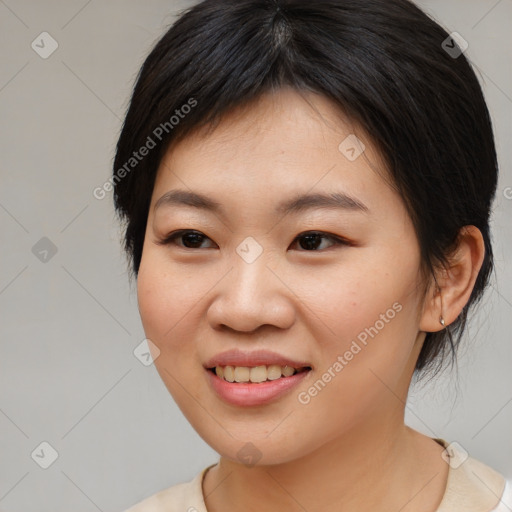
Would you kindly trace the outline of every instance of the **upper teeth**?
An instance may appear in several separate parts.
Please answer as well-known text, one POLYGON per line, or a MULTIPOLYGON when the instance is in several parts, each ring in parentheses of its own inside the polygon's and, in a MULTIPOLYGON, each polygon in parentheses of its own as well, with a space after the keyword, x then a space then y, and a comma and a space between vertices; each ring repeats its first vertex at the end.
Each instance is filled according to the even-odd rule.
POLYGON ((271 365, 267 366, 263 365, 264 366, 250 367, 227 366, 223 367, 218 366, 214 368, 217 376, 229 382, 252 382, 254 383, 263 382, 267 380, 275 380, 281 377, 281 376, 288 377, 301 370, 288 366, 271 365))

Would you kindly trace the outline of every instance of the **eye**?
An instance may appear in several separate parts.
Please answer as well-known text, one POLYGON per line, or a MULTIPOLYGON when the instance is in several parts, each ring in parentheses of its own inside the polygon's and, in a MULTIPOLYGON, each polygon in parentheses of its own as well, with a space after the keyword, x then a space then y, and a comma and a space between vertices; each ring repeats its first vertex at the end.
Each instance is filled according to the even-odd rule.
POLYGON ((179 230, 169 234, 163 239, 156 242, 160 245, 169 245, 174 244, 185 248, 192 249, 196 249, 201 248, 201 244, 204 240, 208 240, 207 236, 198 231, 192 230, 179 230), (177 244, 175 240, 182 239, 183 244, 177 244))
POLYGON ((348 241, 337 236, 321 232, 315 231, 312 231, 303 233, 297 236, 294 242, 299 241, 300 246, 307 251, 312 252, 318 252, 318 248, 322 243, 322 239, 331 241, 333 245, 351 245, 348 241))
MULTIPOLYGON (((208 247, 201 247, 201 244, 209 238, 201 232, 193 230, 179 230, 171 233, 161 240, 156 242, 160 245, 176 245, 188 249, 199 249, 208 247), (177 240, 181 240, 183 243, 177 243, 177 240)), ((302 233, 296 237, 292 244, 298 242, 302 249, 309 252, 318 252, 323 240, 328 240, 332 242, 331 246, 340 245, 351 245, 348 241, 337 236, 331 234, 315 231, 310 231, 302 233)), ((325 247, 320 248, 325 250, 325 247)))

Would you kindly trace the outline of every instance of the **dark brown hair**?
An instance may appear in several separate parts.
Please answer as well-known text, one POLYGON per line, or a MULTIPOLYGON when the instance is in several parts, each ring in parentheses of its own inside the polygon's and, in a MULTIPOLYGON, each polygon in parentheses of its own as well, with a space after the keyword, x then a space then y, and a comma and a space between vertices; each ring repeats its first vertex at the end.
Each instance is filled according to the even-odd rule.
POLYGON ((332 100, 349 119, 364 129, 387 163, 391 179, 404 201, 415 227, 426 275, 435 275, 435 269, 446 262, 463 226, 474 225, 481 231, 485 242, 485 258, 470 298, 457 320, 443 331, 427 334, 415 369, 422 370, 442 362, 447 351, 454 355, 465 327, 468 310, 482 295, 493 268, 493 256, 490 237, 489 216, 497 184, 497 162, 491 121, 478 80, 467 59, 444 29, 408 0, 217 0, 202 2, 185 11, 156 44, 140 70, 118 143, 114 164, 114 201, 119 216, 126 224, 124 244, 131 261, 131 269, 137 275, 141 257, 149 206, 157 168, 169 143, 184 137, 196 128, 217 122, 230 110, 283 86, 290 86, 298 91, 314 91, 332 100), (145 156, 127 165, 136 150, 150 146, 145 156))

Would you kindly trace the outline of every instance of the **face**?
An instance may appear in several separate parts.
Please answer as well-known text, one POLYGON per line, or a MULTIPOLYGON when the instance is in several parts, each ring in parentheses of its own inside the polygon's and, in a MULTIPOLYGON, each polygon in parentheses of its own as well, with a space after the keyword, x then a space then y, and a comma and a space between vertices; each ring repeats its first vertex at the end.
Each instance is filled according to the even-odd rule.
POLYGON ((225 117, 213 133, 197 132, 169 148, 158 169, 147 224, 138 281, 138 302, 143 325, 160 375, 180 409, 197 432, 217 452, 233 461, 242 460, 245 450, 262 464, 273 464, 296 460, 325 444, 369 429, 403 413, 403 404, 397 397, 405 398, 424 333, 419 331, 423 300, 420 291, 420 251, 412 223, 398 194, 389 186, 380 157, 366 136, 341 118, 334 105, 319 95, 307 94, 307 99, 285 88, 225 117), (287 363, 299 371, 290 377, 278 367, 287 363), (206 368, 219 365, 230 383, 206 368), (176 195, 176 190, 203 197, 176 195), (242 383, 248 378, 267 382, 242 383))

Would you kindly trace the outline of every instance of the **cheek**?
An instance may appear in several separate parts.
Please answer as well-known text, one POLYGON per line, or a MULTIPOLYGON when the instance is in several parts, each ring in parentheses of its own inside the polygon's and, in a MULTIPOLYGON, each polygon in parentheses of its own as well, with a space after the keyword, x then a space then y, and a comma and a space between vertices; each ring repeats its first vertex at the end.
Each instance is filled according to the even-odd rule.
POLYGON ((413 348, 417 333, 416 316, 416 296, 410 291, 414 289, 414 269, 400 272, 395 268, 379 274, 375 270, 371 273, 350 273, 322 288, 322 293, 311 294, 308 309, 314 309, 321 321, 312 322, 309 327, 317 341, 317 356, 321 363, 317 369, 316 380, 310 382, 300 390, 300 401, 305 417, 316 418, 315 423, 326 425, 326 438, 335 437, 342 431, 347 431, 363 421, 368 415, 376 414, 378 409, 397 410, 402 406, 399 398, 408 384, 408 377, 413 361, 413 348), (376 281, 375 274, 381 277, 376 281))
POLYGON ((384 251, 377 254, 371 250, 359 252, 357 256, 348 258, 338 265, 331 267, 327 276, 324 269, 310 271, 294 279, 294 291, 308 306, 310 312, 307 316, 318 319, 330 335, 327 339, 334 344, 339 343, 340 338, 354 337, 377 323, 378 330, 382 330, 383 324, 396 323, 397 309, 408 307, 417 307, 415 290, 417 271, 413 254, 408 258, 399 261, 396 254, 386 258, 384 251))
POLYGON ((353 380, 350 385, 365 388, 375 383, 376 379, 371 370, 391 384, 396 383, 407 369, 418 331, 418 319, 419 299, 417 283, 417 255, 411 250, 409 255, 387 254, 383 251, 373 255, 367 254, 358 261, 340 267, 330 275, 335 277, 324 281, 311 277, 302 281, 304 289, 298 295, 308 297, 308 309, 314 312, 317 319, 315 337, 321 344, 319 355, 323 365, 327 369, 337 361, 338 355, 344 358, 342 375, 353 380), (314 284, 324 282, 321 287, 314 284))
POLYGON ((195 403, 190 397, 196 395, 198 391, 189 383, 197 382, 203 369, 200 363, 195 344, 191 342, 197 335, 193 330, 199 323, 200 300, 209 288, 204 280, 180 270, 180 272, 174 271, 167 261, 162 261, 158 254, 154 257, 148 252, 142 258, 137 281, 137 294, 140 315, 146 337, 158 348, 157 357, 153 357, 155 366, 162 380, 180 408, 186 416, 190 415, 195 403))
POLYGON ((167 276, 162 276, 154 266, 147 264, 142 260, 137 281, 137 289, 138 305, 141 318, 146 336, 156 343, 160 346, 165 332, 170 329, 173 323, 173 318, 176 314, 176 304, 173 300, 173 288, 165 285, 169 279, 167 276))
POLYGON ((143 255, 137 280, 137 292, 139 311, 146 336, 154 342, 162 352, 172 350, 181 345, 186 345, 183 330, 189 321, 189 315, 193 315, 195 306, 200 300, 202 287, 198 278, 188 274, 180 268, 180 272, 176 271, 158 255, 152 256, 151 251, 143 255))

